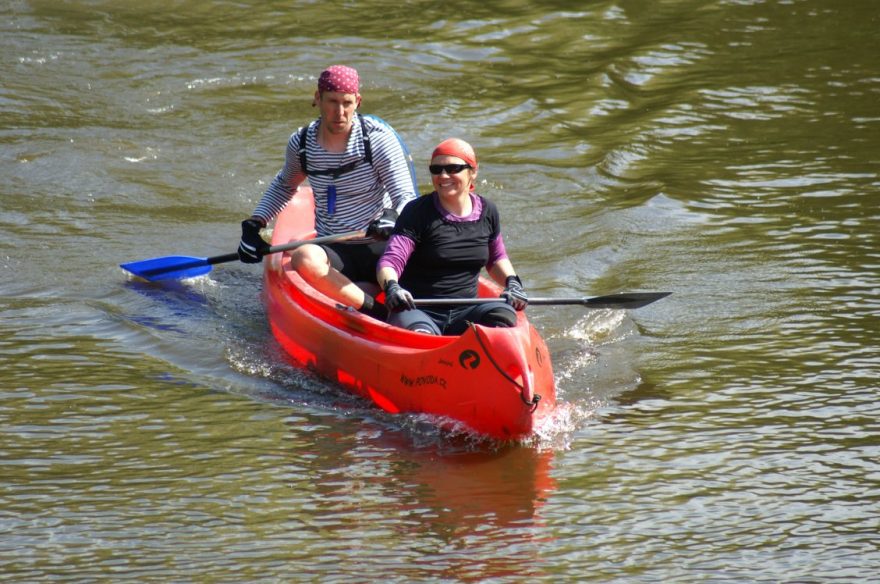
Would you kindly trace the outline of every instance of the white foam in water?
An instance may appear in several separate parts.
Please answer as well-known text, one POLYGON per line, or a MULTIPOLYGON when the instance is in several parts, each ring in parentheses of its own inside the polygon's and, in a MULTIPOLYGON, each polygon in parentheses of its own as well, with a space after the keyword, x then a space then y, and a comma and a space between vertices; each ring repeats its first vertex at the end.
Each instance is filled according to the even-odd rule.
POLYGON ((557 387, 557 405, 551 415, 544 419, 537 429, 531 444, 540 449, 563 450, 568 449, 575 433, 587 423, 606 402, 596 394, 595 389, 588 386, 569 386, 577 380, 583 383, 585 368, 601 367, 599 348, 618 342, 637 333, 635 325, 625 310, 591 310, 563 333, 561 339, 566 346, 554 356, 555 380, 557 387))
POLYGON ((541 450, 551 450, 556 451, 569 449, 574 435, 595 413, 601 405, 597 400, 589 400, 576 403, 566 402, 558 402, 551 415, 543 419, 535 431, 535 436, 525 443, 541 450))
POLYGON ((616 341, 635 332, 635 329, 625 310, 616 310, 604 309, 589 312, 584 318, 576 322, 572 328, 567 331, 566 336, 574 339, 583 340, 594 346, 616 341))

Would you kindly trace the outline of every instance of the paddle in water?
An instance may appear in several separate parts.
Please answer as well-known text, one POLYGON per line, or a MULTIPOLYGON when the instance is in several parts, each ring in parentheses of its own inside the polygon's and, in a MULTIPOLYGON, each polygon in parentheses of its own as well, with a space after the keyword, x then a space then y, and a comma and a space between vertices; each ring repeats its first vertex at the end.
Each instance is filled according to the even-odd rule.
MULTIPOLYGON (((634 309, 645 306, 670 295, 672 292, 634 292, 592 297, 559 298, 545 297, 529 298, 528 305, 578 305, 591 308, 634 309)), ((474 298, 468 299, 443 298, 439 299, 418 299, 414 301, 417 306, 446 305, 464 305, 483 304, 491 302, 497 302, 499 298, 474 298)))
MULTIPOLYGON (((120 264, 121 268, 136 276, 148 281, 191 278, 209 273, 215 264, 230 262, 239 260, 238 252, 205 258, 186 256, 167 256, 120 264)), ((306 244, 330 243, 364 236, 364 231, 353 231, 340 234, 290 242, 270 247, 264 255, 292 250, 306 244)))

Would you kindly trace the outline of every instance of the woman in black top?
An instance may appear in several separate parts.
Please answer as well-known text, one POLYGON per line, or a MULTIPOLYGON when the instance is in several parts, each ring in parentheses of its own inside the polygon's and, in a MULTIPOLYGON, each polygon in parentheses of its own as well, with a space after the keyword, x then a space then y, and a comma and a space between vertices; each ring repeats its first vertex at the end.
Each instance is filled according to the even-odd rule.
POLYGON ((435 191, 407 204, 399 216, 385 252, 378 263, 377 277, 386 294, 385 304, 390 313, 388 322, 411 330, 433 334, 461 334, 470 322, 492 326, 514 326, 516 322, 515 310, 523 310, 529 301, 505 251, 497 206, 474 192, 478 163, 473 148, 463 140, 451 138, 440 143, 433 152, 429 167, 435 191), (494 280, 506 287, 499 301, 487 304, 447 306, 421 310, 415 308, 413 298, 473 298, 477 296, 479 274, 483 266, 494 280))

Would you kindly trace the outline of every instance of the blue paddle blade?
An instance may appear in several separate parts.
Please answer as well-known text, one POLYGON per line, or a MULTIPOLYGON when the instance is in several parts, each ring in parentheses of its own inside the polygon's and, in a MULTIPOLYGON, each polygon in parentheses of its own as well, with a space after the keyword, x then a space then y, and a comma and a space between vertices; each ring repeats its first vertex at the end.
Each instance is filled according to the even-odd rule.
POLYGON ((170 279, 180 279, 196 277, 211 272, 212 266, 209 262, 209 258, 201 258, 185 256, 166 256, 121 264, 120 267, 134 275, 148 281, 156 281, 170 279))

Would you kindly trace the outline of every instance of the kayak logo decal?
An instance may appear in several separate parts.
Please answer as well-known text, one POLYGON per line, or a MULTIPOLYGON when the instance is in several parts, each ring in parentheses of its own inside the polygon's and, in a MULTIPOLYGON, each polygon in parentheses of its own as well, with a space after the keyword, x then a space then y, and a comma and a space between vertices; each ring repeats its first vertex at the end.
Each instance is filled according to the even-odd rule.
POLYGON ((459 362, 462 367, 466 369, 475 369, 479 367, 481 362, 481 358, 477 352, 473 350, 464 350, 459 356, 459 362))

